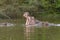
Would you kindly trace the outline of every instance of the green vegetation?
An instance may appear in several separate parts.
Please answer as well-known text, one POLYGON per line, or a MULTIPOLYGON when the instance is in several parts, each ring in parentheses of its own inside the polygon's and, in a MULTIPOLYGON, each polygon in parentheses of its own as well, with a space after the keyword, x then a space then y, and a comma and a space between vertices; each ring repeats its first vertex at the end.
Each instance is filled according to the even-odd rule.
POLYGON ((9 18, 6 16, 5 15, 7 15, 12 19, 21 19, 22 17, 22 13, 23 15, 24 11, 30 11, 31 15, 33 15, 38 19, 44 20, 43 19, 45 18, 50 19, 48 18, 55 19, 60 18, 59 14, 60 16, 60 11, 59 13, 60 9, 60 1, 58 0, 0 0, 0 16, 1 14, 0 18, 4 18, 3 19, 5 18, 9 18), (2 14, 6 14, 4 15, 2 14), (6 17, 4 17, 4 16, 5 16, 6 17))

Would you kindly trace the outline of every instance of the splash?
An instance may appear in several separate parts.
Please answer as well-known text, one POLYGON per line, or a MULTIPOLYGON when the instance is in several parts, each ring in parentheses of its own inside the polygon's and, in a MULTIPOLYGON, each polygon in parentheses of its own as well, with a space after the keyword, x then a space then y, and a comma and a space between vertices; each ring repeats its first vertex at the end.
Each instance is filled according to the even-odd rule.
POLYGON ((33 25, 27 25, 25 26, 32 27, 33 26, 38 27, 49 26, 47 27, 56 26, 60 26, 60 24, 58 24, 46 22, 37 21, 37 23, 33 25))
POLYGON ((15 26, 17 24, 9 23, 0 23, 0 27, 8 27, 15 26))

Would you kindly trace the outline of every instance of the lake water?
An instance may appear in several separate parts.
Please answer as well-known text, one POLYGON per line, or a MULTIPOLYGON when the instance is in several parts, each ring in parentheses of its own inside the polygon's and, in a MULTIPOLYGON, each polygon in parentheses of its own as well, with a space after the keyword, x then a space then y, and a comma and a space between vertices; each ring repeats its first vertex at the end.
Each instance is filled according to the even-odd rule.
POLYGON ((8 27, 15 26, 17 24, 9 23, 0 23, 0 27, 8 27))

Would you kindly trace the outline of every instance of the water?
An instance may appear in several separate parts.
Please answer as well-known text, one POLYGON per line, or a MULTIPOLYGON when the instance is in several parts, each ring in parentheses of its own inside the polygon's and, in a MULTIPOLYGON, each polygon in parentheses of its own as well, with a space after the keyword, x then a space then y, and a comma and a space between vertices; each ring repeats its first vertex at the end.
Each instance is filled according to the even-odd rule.
POLYGON ((9 23, 0 23, 0 27, 8 27, 15 26, 17 24, 9 23))

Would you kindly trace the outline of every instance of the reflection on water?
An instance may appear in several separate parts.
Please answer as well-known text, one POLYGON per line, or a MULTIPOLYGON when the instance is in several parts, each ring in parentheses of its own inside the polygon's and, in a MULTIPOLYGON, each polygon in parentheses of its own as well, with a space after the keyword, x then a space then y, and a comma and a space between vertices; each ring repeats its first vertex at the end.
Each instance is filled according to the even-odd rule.
POLYGON ((31 37, 33 34, 34 36, 34 28, 37 27, 37 28, 44 27, 49 27, 56 26, 60 26, 60 24, 57 24, 45 22, 41 22, 37 23, 33 25, 28 25, 24 28, 24 32, 25 38, 27 40, 31 40, 31 37), (31 35, 31 34, 32 34, 32 35, 31 35))
POLYGON ((34 27, 32 27, 26 26, 24 29, 25 40, 31 40, 31 37, 34 33, 34 27))
POLYGON ((49 23, 48 25, 44 24, 43 26, 43 24, 39 25, 38 24, 34 25, 29 25, 25 27, 24 28, 24 36, 25 40, 30 40, 35 38, 31 37, 34 36, 35 31, 34 27, 35 29, 35 25, 36 27, 40 26, 38 27, 47 26, 49 27, 54 26, 60 26, 60 24, 49 23))

